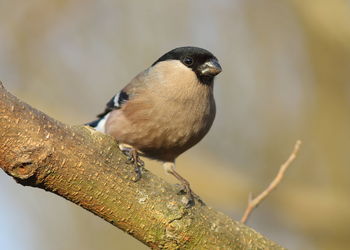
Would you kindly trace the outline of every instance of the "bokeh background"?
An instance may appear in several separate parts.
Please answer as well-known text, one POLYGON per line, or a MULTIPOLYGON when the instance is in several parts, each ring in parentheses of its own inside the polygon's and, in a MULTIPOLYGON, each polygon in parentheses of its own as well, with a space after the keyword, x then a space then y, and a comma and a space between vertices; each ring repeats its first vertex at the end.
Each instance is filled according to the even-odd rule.
MULTIPOLYGON (((344 0, 263 0, 217 0, 171 1, 153 0, 147 1, 125 0, 121 1, 63 0, 0 0, 0 79, 8 90, 31 105, 68 124, 81 124, 91 120, 104 108, 104 104, 137 73, 149 66, 164 53, 178 46, 193 45, 207 48, 218 57, 224 70, 217 78, 215 86, 217 105, 217 118, 209 134, 201 143, 179 158, 177 168, 191 183, 195 191, 211 206, 237 219, 242 216, 249 192, 258 193, 272 180, 282 162, 286 160, 296 140, 300 138, 303 142, 301 151, 281 185, 253 214, 248 224, 271 239, 290 249, 347 249, 350 244, 350 109, 350 1, 344 0)), ((133 249, 147 249, 131 237, 77 206, 57 196, 38 189, 26 188, 17 184, 4 173, 0 171, 0 249, 8 250, 133 249)), ((147 167, 173 183, 173 178, 167 177, 157 162, 147 162, 147 167)))

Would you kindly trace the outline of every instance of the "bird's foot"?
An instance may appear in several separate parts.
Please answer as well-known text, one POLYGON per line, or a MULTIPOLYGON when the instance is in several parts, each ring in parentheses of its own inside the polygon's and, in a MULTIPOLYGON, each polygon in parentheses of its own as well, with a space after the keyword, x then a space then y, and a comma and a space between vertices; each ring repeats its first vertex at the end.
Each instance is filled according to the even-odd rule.
POLYGON ((142 172, 144 165, 144 161, 142 160, 141 159, 136 149, 132 148, 121 148, 122 152, 127 156, 127 161, 125 163, 134 165, 134 170, 137 176, 133 177, 133 181, 136 182, 140 180, 142 176, 142 172))
POLYGON ((183 183, 182 187, 178 193, 178 195, 186 195, 183 197, 187 200, 183 202, 187 203, 186 204, 186 208, 189 208, 195 205, 195 201, 198 201, 201 205, 205 205, 205 204, 201 198, 195 193, 194 193, 190 187, 184 184, 183 183))
POLYGON ((181 185, 181 190, 177 193, 180 195, 185 195, 183 198, 183 203, 187 204, 186 205, 186 208, 189 208, 195 205, 195 200, 197 200, 201 205, 205 205, 205 204, 200 198, 197 194, 194 193, 190 187, 190 183, 188 181, 175 171, 175 163, 173 162, 165 162, 163 165, 165 171, 173 176, 180 181, 181 185))

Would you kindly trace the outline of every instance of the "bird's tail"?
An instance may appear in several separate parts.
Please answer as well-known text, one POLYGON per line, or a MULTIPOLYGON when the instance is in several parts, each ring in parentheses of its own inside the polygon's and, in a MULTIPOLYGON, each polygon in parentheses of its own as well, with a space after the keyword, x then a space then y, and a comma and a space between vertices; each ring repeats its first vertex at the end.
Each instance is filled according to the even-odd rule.
POLYGON ((93 128, 96 128, 101 120, 102 119, 98 119, 91 122, 87 123, 86 123, 83 125, 89 126, 93 128))
POLYGON ((93 128, 97 131, 104 133, 105 133, 106 129, 105 127, 107 118, 108 118, 109 114, 105 115, 105 116, 91 122, 84 124, 87 125, 93 128))

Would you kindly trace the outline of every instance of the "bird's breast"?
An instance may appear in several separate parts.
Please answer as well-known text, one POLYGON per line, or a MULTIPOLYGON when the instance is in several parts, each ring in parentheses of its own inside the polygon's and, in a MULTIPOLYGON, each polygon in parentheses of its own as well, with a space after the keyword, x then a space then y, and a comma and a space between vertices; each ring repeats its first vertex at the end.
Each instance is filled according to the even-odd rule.
POLYGON ((150 114, 151 119, 145 121, 143 127, 144 130, 142 142, 138 146, 141 151, 153 158, 164 160, 174 160, 177 156, 196 144, 207 134, 212 124, 215 117, 215 106, 214 99, 190 100, 173 101, 169 100, 161 105, 155 105, 150 114))

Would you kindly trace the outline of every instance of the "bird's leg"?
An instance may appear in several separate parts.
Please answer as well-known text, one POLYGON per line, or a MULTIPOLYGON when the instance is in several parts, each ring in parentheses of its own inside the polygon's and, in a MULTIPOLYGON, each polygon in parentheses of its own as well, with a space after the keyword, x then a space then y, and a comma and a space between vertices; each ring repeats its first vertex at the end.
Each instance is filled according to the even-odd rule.
POLYGON ((187 207, 190 207, 194 205, 195 203, 195 199, 197 199, 203 206, 204 204, 204 203, 197 194, 194 193, 190 187, 190 183, 188 181, 175 171, 175 163, 173 162, 165 162, 163 165, 165 171, 173 176, 180 181, 183 187, 183 188, 179 193, 179 194, 184 193, 186 194, 186 197, 188 201, 187 203, 187 207))
POLYGON ((139 154, 137 150, 131 146, 124 144, 120 144, 119 147, 124 154, 127 155, 128 158, 126 163, 129 164, 133 164, 135 168, 136 177, 133 179, 136 183, 141 178, 142 174, 142 170, 144 166, 144 163, 140 158, 139 154))

